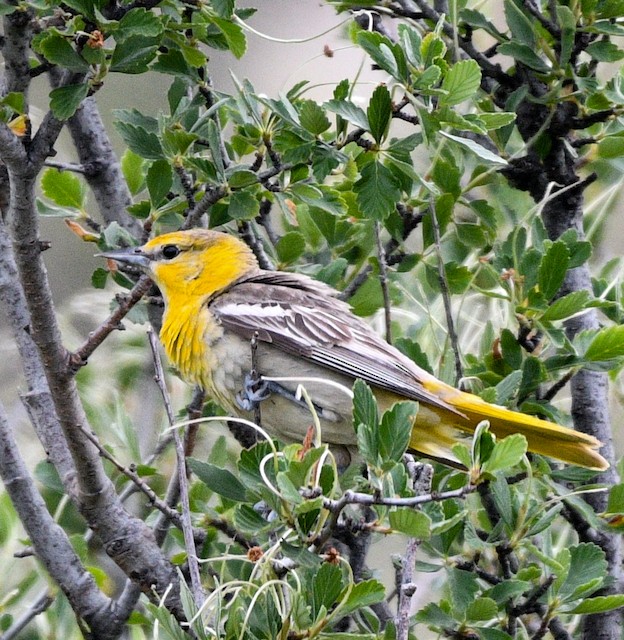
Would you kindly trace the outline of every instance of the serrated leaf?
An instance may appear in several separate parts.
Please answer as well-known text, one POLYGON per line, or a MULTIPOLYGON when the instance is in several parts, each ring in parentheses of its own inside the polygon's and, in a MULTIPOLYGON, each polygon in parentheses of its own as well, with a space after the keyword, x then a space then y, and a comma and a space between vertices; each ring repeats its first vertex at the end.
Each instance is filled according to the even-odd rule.
POLYGON ((69 85, 57 88, 50 92, 50 108, 57 119, 62 120, 66 120, 72 117, 88 94, 89 88, 87 84, 80 84, 76 85, 69 85))
POLYGON ((121 159, 121 168, 129 190, 132 195, 137 195, 142 188, 145 180, 145 159, 127 149, 121 159))
POLYGON ((592 58, 600 62, 615 62, 624 58, 624 52, 615 43, 602 40, 601 41, 593 42, 586 47, 585 50, 592 58))
POLYGON ((376 399, 370 388, 365 382, 360 379, 356 379, 353 386, 353 391, 354 395, 353 402, 353 423, 355 426, 362 424, 372 430, 376 430, 379 423, 379 414, 376 399))
MULTIPOLYGON (((353 585, 349 594, 340 608, 340 615, 343 617, 359 609, 381 602, 385 599, 385 589, 383 584, 377 580, 373 579, 369 579, 353 585)), ((342 600, 343 592, 340 599, 342 600)))
POLYGON ((166 160, 156 160, 150 167, 147 172, 146 181, 147 188, 150 195, 150 199, 154 208, 158 208, 163 203, 173 184, 173 174, 171 166, 166 160))
POLYGON ((235 475, 230 471, 202 461, 192 458, 188 458, 188 466, 208 488, 227 499, 239 502, 245 502, 247 499, 247 489, 235 475))
POLYGON ((132 36, 118 43, 113 52, 111 62, 110 71, 129 74, 138 74, 146 72, 149 64, 155 59, 158 45, 153 38, 141 36, 132 36))
POLYGON ((592 340, 584 354, 584 359, 594 362, 610 360, 624 356, 624 325, 618 326, 608 327, 599 331, 592 340))
POLYGON ((85 190, 84 185, 79 178, 69 171, 61 171, 55 168, 47 168, 44 172, 41 179, 41 187, 44 195, 58 205, 62 207, 72 207, 79 210, 84 209, 85 199, 85 190))
POLYGON ((446 93, 440 96, 439 100, 440 106, 451 106, 459 104, 470 98, 472 98, 479 88, 481 79, 481 72, 478 63, 473 60, 463 60, 453 65, 445 75, 441 87, 446 93))
POLYGON ((220 17, 227 18, 231 17, 235 7, 235 0, 211 0, 211 7, 217 12, 220 17))
POLYGON ((356 193, 358 204, 363 213, 373 219, 381 221, 394 211, 396 204, 400 199, 401 193, 396 176, 386 167, 378 161, 371 161, 362 168, 360 179, 353 184, 353 189, 356 193))
POLYGON ((342 576, 340 568, 336 565, 328 563, 323 563, 316 574, 312 583, 311 598, 310 603, 313 619, 316 619, 321 609, 329 610, 337 600, 342 590, 342 576))
POLYGON ((223 34, 227 43, 228 48, 236 58, 240 59, 245 53, 247 45, 246 37, 241 27, 233 22, 223 18, 214 17, 212 20, 215 25, 223 34))
POLYGON ((366 114, 363 109, 356 105, 352 102, 347 100, 340 100, 332 99, 322 105, 328 110, 335 113, 352 124, 362 129, 367 130, 370 128, 366 114))
POLYGON ((379 452, 382 462, 392 461, 399 462, 406 450, 408 445, 415 417, 418 411, 418 403, 407 401, 397 403, 389 410, 384 413, 377 432, 379 447, 379 452))
POLYGON ((391 511, 389 514, 390 525, 393 529, 411 537, 421 540, 428 540, 431 535, 431 520, 428 515, 421 511, 409 508, 402 508, 391 511))
POLYGON ((513 434, 497 442, 496 442, 488 459, 483 463, 482 468, 484 472, 493 474, 497 471, 508 469, 519 464, 523 457, 526 453, 528 444, 525 436, 521 434, 513 434))
POLYGON ((582 290, 572 292, 554 301, 546 311, 542 315, 540 320, 550 322, 567 318, 581 311, 586 308, 587 304, 592 298, 591 294, 586 290, 582 290))
POLYGON ((321 134, 330 128, 331 124, 322 107, 312 100, 303 100, 300 106, 299 117, 301 126, 314 135, 317 136, 321 134))
POLYGON ((34 43, 36 47, 48 61, 72 71, 86 73, 89 69, 89 65, 76 51, 72 46, 68 39, 56 33, 47 33, 34 43))
POLYGON ((556 295, 564 281, 570 260, 570 253, 566 244, 561 241, 556 241, 548 249, 541 262, 538 273, 538 280, 539 290, 548 301, 556 295))
POLYGON ((624 513, 624 484, 616 484, 609 491, 609 496, 606 511, 607 514, 619 514, 624 513))
POLYGON ((275 246, 278 257, 281 263, 289 264, 298 259, 304 252, 306 248, 305 239, 301 233, 294 231, 285 234, 279 239, 275 246))
POLYGON ((459 612, 465 612, 475 599, 476 595, 479 591, 479 587, 476 575, 468 571, 461 570, 456 568, 451 568, 448 572, 448 586, 450 590, 453 609, 459 612))
POLYGON ((135 153, 141 157, 150 160, 157 160, 163 158, 163 151, 158 137, 155 133, 149 132, 144 128, 130 123, 117 120, 114 124, 128 147, 135 153))
POLYGON ((496 619, 498 612, 498 607, 496 603, 493 599, 486 597, 478 597, 468 607, 465 614, 468 621, 487 621, 496 619))
POLYGON ((535 36, 531 22, 523 11, 521 11, 517 3, 512 0, 505 0, 504 7, 505 17, 509 28, 511 32, 513 41, 527 45, 534 48, 535 42, 535 36))
POLYGON ((534 70, 542 73, 546 73, 550 72, 550 68, 546 64, 535 52, 531 47, 525 44, 513 42, 509 42, 499 45, 497 51, 502 54, 510 56, 534 70))
POLYGON ((390 94, 385 85, 379 85, 373 93, 367 111, 367 118, 369 123, 370 131, 377 144, 380 144, 386 136, 387 130, 392 117, 392 102, 390 94))
POLYGON ((568 598, 579 597, 580 593, 586 586, 591 589, 594 585, 596 589, 606 576, 607 564, 604 551, 592 543, 582 543, 569 548, 570 561, 566 578, 558 591, 558 597, 564 600, 568 598), (597 580, 598 584, 594 584, 597 580))
POLYGON ((228 213, 231 218, 239 220, 248 220, 252 219, 258 215, 260 204, 257 199, 257 198, 247 191, 241 190, 231 194, 228 207, 228 213))
POLYGON ((624 606, 624 594, 614 594, 616 595, 604 596, 600 596, 592 598, 586 598, 578 605, 571 610, 565 612, 572 614, 593 614, 606 612, 624 606))
POLYGON ((444 131, 440 131, 440 134, 447 138, 452 140, 471 151, 484 161, 488 163, 501 166, 505 166, 508 164, 506 160, 495 154, 481 145, 474 141, 469 139, 454 135, 444 131))
POLYGON ((478 113, 479 119, 483 124, 485 128, 489 131, 498 129, 513 123, 516 118, 516 114, 509 112, 498 112, 492 113, 486 112, 488 113, 478 113))
POLYGON ((144 38, 156 38, 162 34, 163 30, 162 22, 156 14, 141 7, 132 9, 125 14, 120 21, 118 27, 114 33, 114 37, 117 42, 136 36, 140 36, 144 38))

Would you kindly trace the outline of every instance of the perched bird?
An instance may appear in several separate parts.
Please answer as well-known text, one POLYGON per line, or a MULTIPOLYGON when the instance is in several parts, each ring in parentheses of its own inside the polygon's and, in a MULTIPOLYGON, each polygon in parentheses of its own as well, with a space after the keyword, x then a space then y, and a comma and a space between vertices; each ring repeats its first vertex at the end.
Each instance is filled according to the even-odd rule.
POLYGON ((251 249, 234 236, 211 230, 194 229, 160 235, 140 247, 104 253, 104 257, 140 267, 155 281, 164 296, 165 306, 160 338, 169 358, 186 381, 199 385, 230 414, 253 419, 254 402, 266 395, 260 406, 263 427, 280 439, 302 441, 311 421, 308 407, 296 397, 297 382, 272 382, 255 396, 249 378, 252 367, 250 340, 257 335, 255 362, 259 376, 274 377, 317 378, 304 384, 321 420, 323 441, 353 451, 357 442, 352 424, 352 402, 348 396, 322 380, 331 380, 350 388, 358 377, 371 386, 382 412, 401 400, 416 400, 420 405, 411 430, 410 449, 438 460, 456 463, 450 448, 460 439, 473 432, 479 422, 487 419, 498 438, 519 432, 527 438, 529 450, 569 463, 603 471, 609 463, 596 451, 602 444, 591 436, 485 402, 477 396, 457 390, 435 378, 377 335, 363 320, 355 316, 331 287, 300 274, 261 270, 251 249))

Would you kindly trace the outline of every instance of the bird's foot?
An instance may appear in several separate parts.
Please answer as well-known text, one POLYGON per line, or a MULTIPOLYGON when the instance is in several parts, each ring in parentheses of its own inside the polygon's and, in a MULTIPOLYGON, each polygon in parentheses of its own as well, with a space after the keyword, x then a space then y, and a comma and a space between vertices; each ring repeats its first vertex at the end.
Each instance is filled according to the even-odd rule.
POLYGON ((267 399, 271 394, 272 390, 270 382, 265 381, 255 372, 245 374, 243 385, 243 389, 236 395, 236 401, 239 407, 245 411, 253 411, 259 406, 261 402, 267 399))

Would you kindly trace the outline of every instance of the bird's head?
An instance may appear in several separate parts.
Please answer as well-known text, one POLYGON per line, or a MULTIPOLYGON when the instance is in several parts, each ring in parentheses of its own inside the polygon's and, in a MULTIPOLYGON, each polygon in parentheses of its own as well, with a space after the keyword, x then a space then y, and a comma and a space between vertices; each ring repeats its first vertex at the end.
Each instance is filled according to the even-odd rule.
POLYGON ((253 253, 246 244, 233 236, 212 230, 194 229, 163 234, 154 238, 142 246, 103 253, 98 255, 123 263, 137 266, 150 276, 160 288, 166 300, 170 301, 179 296, 184 300, 208 297, 228 287, 234 282, 258 269, 257 261, 253 253))

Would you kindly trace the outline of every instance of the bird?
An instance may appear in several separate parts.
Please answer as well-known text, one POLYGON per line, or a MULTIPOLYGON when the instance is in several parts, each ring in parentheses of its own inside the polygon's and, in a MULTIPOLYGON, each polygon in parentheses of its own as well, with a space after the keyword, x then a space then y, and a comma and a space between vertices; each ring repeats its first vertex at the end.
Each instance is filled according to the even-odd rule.
POLYGON ((411 429, 409 451, 456 467, 458 462, 452 451, 454 444, 469 437, 484 419, 498 439, 518 432, 527 438, 528 450, 563 462, 595 470, 605 470, 610 465, 598 452, 601 442, 590 435, 487 402, 477 396, 454 388, 420 367, 376 333, 367 322, 353 313, 334 288, 303 274, 261 269, 252 249, 232 233, 197 228, 158 235, 141 246, 105 252, 99 255, 122 264, 133 265, 148 275, 160 289, 165 305, 159 336, 168 358, 186 382, 199 386, 230 415, 253 419, 258 402, 263 428, 285 442, 302 441, 312 420, 309 407, 297 395, 298 380, 306 380, 303 384, 315 407, 324 443, 346 452, 350 459, 357 456, 357 437, 353 426, 352 397, 336 389, 338 385, 351 389, 356 379, 362 379, 371 389, 382 412, 400 401, 415 401, 419 404, 411 429), (278 378, 259 389, 253 386, 266 379, 278 378), (255 380, 250 377, 253 368, 257 373, 255 380), (256 344, 253 358, 251 340, 256 344))

